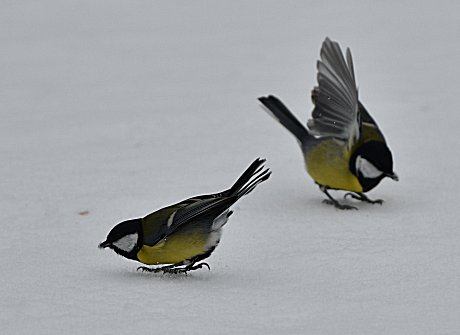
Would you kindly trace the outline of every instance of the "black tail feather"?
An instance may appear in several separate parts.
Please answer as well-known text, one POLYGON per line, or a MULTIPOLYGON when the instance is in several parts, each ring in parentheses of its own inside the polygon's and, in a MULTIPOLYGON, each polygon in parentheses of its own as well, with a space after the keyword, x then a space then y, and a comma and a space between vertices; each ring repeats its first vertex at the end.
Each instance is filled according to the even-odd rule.
POLYGON ((257 158, 243 173, 229 190, 227 191, 229 196, 234 194, 245 185, 252 176, 253 175, 260 169, 265 162, 267 160, 263 159, 257 158))
POLYGON ((260 183, 267 180, 271 174, 270 170, 268 168, 264 169, 263 163, 267 160, 258 158, 254 161, 238 179, 232 187, 226 192, 226 196, 236 196, 239 198, 249 193, 260 183))
POLYGON ((292 113, 277 97, 271 95, 267 97, 259 97, 258 100, 263 104, 273 117, 277 120, 296 137, 299 142, 303 143, 308 140, 311 136, 306 129, 292 113))

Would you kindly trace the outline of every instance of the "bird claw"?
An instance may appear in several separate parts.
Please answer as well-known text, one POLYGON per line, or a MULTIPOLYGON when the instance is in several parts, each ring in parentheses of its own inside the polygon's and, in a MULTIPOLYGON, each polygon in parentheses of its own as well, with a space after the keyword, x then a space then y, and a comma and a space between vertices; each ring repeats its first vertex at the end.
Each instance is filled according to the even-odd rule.
POLYGON ((343 204, 341 204, 337 201, 333 201, 329 199, 325 199, 324 198, 323 203, 330 205, 332 205, 336 208, 343 210, 352 210, 350 209, 358 210, 358 208, 354 206, 343 204))
POLYGON ((356 194, 351 192, 349 192, 344 195, 344 198, 346 198, 349 196, 353 198, 354 199, 358 200, 372 204, 378 204, 382 205, 384 201, 383 199, 377 199, 373 200, 367 197, 366 195, 359 193, 356 194))
POLYGON ((164 268, 166 269, 162 269, 163 273, 164 274, 169 273, 167 274, 172 274, 185 273, 187 276, 187 270, 184 268, 164 268))
POLYGON ((165 273, 174 273, 172 274, 184 273, 187 275, 188 272, 191 271, 203 268, 203 266, 207 267, 209 271, 210 269, 210 267, 208 263, 199 263, 201 264, 194 265, 192 264, 185 267, 179 268, 166 268, 162 271, 165 273))
POLYGON ((341 204, 330 195, 328 191, 328 188, 322 185, 319 185, 320 189, 323 193, 325 193, 328 198, 329 199, 324 199, 323 202, 324 203, 331 205, 333 205, 335 208, 343 210, 352 210, 350 209, 358 210, 358 208, 354 206, 349 205, 341 204))
POLYGON ((137 271, 147 272, 151 272, 156 273, 162 271, 162 268, 152 268, 141 266, 137 268, 137 271))
POLYGON ((190 270, 194 270, 202 268, 204 266, 205 266, 209 269, 207 270, 210 271, 210 267, 208 263, 202 262, 204 263, 201 263, 191 268, 190 270))
POLYGON ((210 271, 210 267, 208 263, 202 263, 195 265, 191 264, 184 267, 178 267, 168 266, 157 268, 152 268, 141 266, 137 268, 138 272, 140 270, 143 272, 152 272, 154 273, 163 272, 163 274, 176 274, 183 273, 187 275, 189 271, 197 270, 198 269, 203 268, 203 266, 207 267, 210 271))
POLYGON ((348 197, 352 197, 352 198, 360 200, 360 198, 353 193, 352 192, 348 192, 344 195, 344 199, 346 199, 348 197))

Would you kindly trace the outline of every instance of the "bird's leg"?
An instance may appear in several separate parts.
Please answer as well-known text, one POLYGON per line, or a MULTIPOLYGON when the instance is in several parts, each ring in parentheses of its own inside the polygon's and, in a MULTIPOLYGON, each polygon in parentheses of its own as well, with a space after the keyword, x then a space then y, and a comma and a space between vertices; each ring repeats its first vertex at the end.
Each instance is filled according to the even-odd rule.
POLYGON ((171 273, 175 274, 179 273, 183 273, 187 274, 190 271, 196 270, 204 267, 205 265, 210 271, 210 267, 209 264, 205 263, 202 263, 195 265, 195 263, 190 263, 190 264, 184 267, 178 267, 178 266, 170 268, 164 270, 164 273, 171 273))
POLYGON ((336 208, 344 210, 354 209, 358 210, 356 209, 358 208, 350 205, 341 204, 330 195, 327 188, 323 186, 319 186, 321 191, 326 194, 326 196, 330 199, 324 199, 323 202, 327 204, 333 205, 336 208))
POLYGON ((138 267, 137 269, 138 271, 140 270, 144 272, 151 272, 155 273, 162 272, 164 273, 171 269, 172 269, 177 266, 173 264, 174 265, 170 265, 156 268, 151 268, 143 266, 138 267))
POLYGON ((359 192, 353 193, 354 192, 349 192, 345 194, 344 197, 345 198, 349 196, 353 198, 354 199, 358 200, 372 204, 378 204, 382 205, 384 201, 381 199, 379 199, 373 200, 367 197, 364 193, 359 192))

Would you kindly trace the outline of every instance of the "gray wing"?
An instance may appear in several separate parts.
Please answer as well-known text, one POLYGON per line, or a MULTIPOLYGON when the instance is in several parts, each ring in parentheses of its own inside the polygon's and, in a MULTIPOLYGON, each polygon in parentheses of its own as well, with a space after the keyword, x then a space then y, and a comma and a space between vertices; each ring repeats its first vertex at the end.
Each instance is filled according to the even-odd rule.
POLYGON ((358 107, 358 91, 355 78, 351 53, 349 49, 347 49, 345 60, 340 47, 338 43, 326 38, 322 45, 320 53, 320 59, 317 63, 317 67, 318 71, 317 76, 318 86, 314 88, 312 95, 312 99, 316 106, 312 113, 312 117, 307 124, 313 134, 321 136, 331 136, 348 142, 350 147, 359 139, 360 119, 358 107))
POLYGON ((198 197, 190 199, 190 204, 177 210, 170 218, 168 221, 168 225, 171 231, 175 230, 185 223, 189 222, 194 219, 198 217, 210 217, 213 219, 215 218, 227 210, 237 199, 236 197, 226 197, 218 198, 214 197, 206 199, 203 199, 198 197))
POLYGON ((193 229, 201 229, 208 231, 219 228, 226 222, 226 218, 232 213, 229 209, 238 199, 248 194, 259 184, 267 180, 270 176, 271 172, 263 167, 264 159, 256 159, 243 173, 229 189, 219 193, 196 196, 159 210, 150 214, 143 218, 144 236, 144 243, 151 246, 159 242, 164 238, 179 229, 184 228, 189 224, 193 224, 193 229), (214 224, 217 218, 216 226, 214 224))
POLYGON ((204 196, 195 198, 191 198, 152 213, 143 218, 144 236, 144 244, 152 246, 193 220, 199 218, 198 222, 194 222, 195 229, 211 230, 214 219, 223 213, 236 201, 235 197, 216 198, 211 195, 209 198, 204 196))

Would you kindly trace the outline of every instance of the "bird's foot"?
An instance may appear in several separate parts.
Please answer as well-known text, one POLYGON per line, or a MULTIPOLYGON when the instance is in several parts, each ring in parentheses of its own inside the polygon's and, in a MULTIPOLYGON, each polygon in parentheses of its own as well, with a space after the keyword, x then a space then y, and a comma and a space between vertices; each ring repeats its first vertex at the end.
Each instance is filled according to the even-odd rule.
POLYGON ((383 199, 377 199, 373 200, 369 198, 364 194, 362 193, 357 193, 349 192, 344 195, 344 198, 346 198, 349 196, 353 198, 354 199, 358 200, 372 204, 378 204, 382 205, 384 201, 383 199))
POLYGON ((210 268, 209 264, 205 263, 201 263, 196 265, 192 264, 188 265, 184 267, 179 267, 165 268, 163 269, 163 273, 169 273, 173 274, 184 273, 187 275, 188 272, 191 271, 203 268, 203 266, 207 267, 209 271, 210 269, 210 268))
POLYGON ((324 198, 323 203, 330 205, 332 205, 336 208, 343 210, 352 210, 350 209, 358 210, 358 208, 354 206, 344 204, 340 204, 338 201, 329 199, 325 199, 324 198))
POLYGON ((209 264, 205 263, 201 263, 196 265, 192 264, 188 265, 184 267, 174 266, 167 266, 156 268, 152 268, 141 266, 137 268, 138 272, 140 270, 144 272, 152 272, 154 273, 163 272, 163 274, 175 274, 184 273, 187 275, 188 272, 202 268, 204 266, 208 268, 209 271, 211 269, 210 268, 209 264))
POLYGON ((156 273, 163 271, 163 268, 151 268, 143 266, 141 266, 137 268, 137 271, 147 272, 151 272, 156 273))
POLYGON ((190 270, 194 270, 199 269, 204 267, 202 266, 206 266, 208 269, 208 271, 210 271, 210 267, 208 263, 203 262, 203 263, 198 264, 190 268, 190 270))
POLYGON ((343 210, 349 210, 353 209, 358 210, 358 208, 354 206, 349 205, 341 204, 329 194, 328 189, 329 191, 329 188, 325 186, 321 185, 319 185, 320 190, 328 197, 328 199, 324 199, 323 202, 324 203, 331 205, 332 205, 336 208, 343 210))

